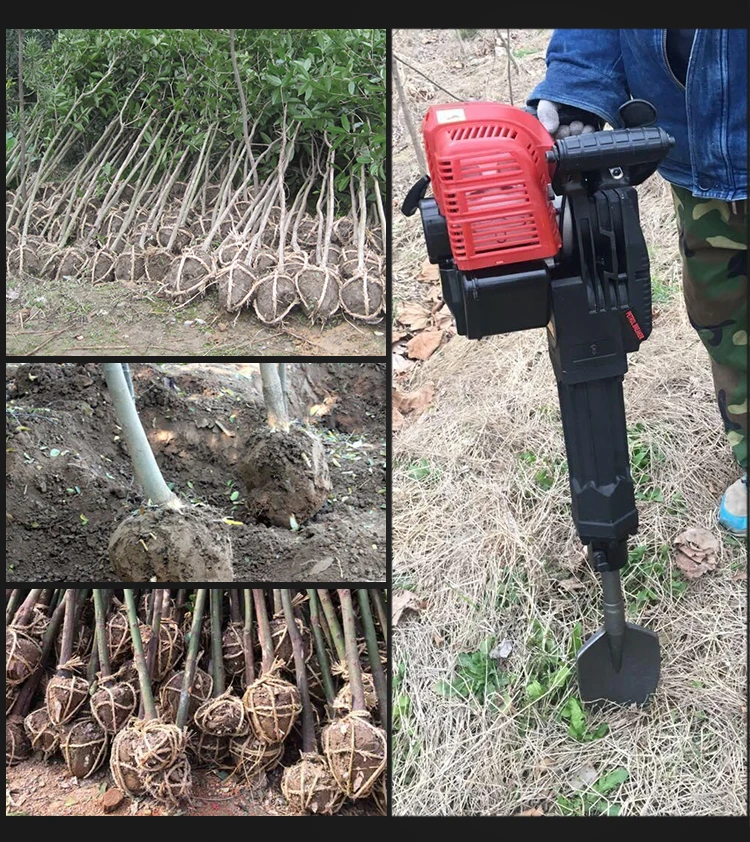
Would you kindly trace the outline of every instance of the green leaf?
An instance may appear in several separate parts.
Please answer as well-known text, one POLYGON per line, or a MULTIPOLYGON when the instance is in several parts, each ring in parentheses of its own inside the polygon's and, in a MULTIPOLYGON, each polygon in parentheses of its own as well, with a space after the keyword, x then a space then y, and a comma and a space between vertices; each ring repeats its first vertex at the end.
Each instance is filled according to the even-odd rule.
POLYGON ((89 521, 87 517, 83 514, 79 515, 81 521, 83 525, 87 525, 89 521))
POLYGON ((534 701, 541 697, 545 692, 545 688, 537 679, 526 686, 526 693, 529 698, 534 701))
POLYGON ((350 123, 346 114, 342 114, 341 117, 341 123, 345 131, 348 132, 350 131, 350 123))
POLYGON ((282 81, 279 77, 273 75, 267 74, 264 78, 270 84, 275 87, 279 87, 283 84, 282 81))
POLYGON ((567 666, 563 666, 556 671, 549 680, 549 688, 550 690, 562 687, 566 682, 571 672, 571 668, 567 666))
POLYGON ((59 449, 54 448, 49 451, 49 454, 50 458, 55 458, 59 456, 61 452, 59 449))
POLYGON ((194 487, 194 486, 192 481, 187 481, 187 484, 188 488, 193 489, 194 487))
POLYGON ((230 496, 230 500, 233 502, 239 499, 240 495, 239 491, 236 490, 232 492, 230 496))
POLYGON ((629 771, 623 767, 619 767, 603 776, 593 785, 593 789, 602 795, 606 795, 620 786, 629 779, 629 771))
POLYGON ((457 694, 451 682, 441 679, 433 684, 433 689, 437 694, 447 698, 449 698, 457 694))
POLYGON ((594 731, 587 734, 587 741, 591 741, 602 738, 607 735, 609 731, 609 727, 607 723, 601 723, 594 731))

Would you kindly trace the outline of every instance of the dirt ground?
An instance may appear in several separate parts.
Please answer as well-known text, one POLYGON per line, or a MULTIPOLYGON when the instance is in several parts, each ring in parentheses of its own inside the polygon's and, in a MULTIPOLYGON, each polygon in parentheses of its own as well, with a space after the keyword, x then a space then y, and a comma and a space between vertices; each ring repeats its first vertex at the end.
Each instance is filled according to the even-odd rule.
MULTIPOLYGON (((238 464, 250 430, 264 422, 258 364, 131 364, 139 414, 165 478, 176 493, 195 504, 210 504, 235 524, 216 523, 231 536, 237 581, 384 581, 386 560, 385 461, 385 364, 353 363, 289 364, 288 385, 291 412, 318 434, 324 444, 333 486, 328 500, 315 516, 296 531, 256 523, 245 510, 238 464)), ((37 364, 6 365, 6 581, 105 581, 113 579, 106 549, 116 525, 143 504, 98 364, 37 364)))
MULTIPOLYGON (((747 815, 747 553, 743 542, 718 530, 715 517, 721 493, 740 474, 726 441, 713 393, 708 356, 686 316, 680 285, 680 266, 670 189, 657 175, 638 188, 642 225, 650 253, 655 320, 652 338, 630 359, 624 387, 631 454, 639 459, 634 475, 641 523, 623 579, 628 619, 659 633, 662 651, 661 682, 648 708, 588 710, 579 704, 574 657, 582 642, 601 625, 601 587, 584 558, 570 517, 567 467, 556 392, 543 331, 528 331, 471 342, 442 327, 441 347, 425 362, 409 361, 398 346, 395 383, 403 392, 426 394, 427 410, 407 416, 393 443, 393 599, 410 601, 393 636, 393 809, 395 815, 747 815), (705 528, 717 541, 716 570, 688 581, 675 563, 674 539, 689 526, 705 528)), ((470 99, 511 102, 504 30, 393 30, 393 51, 407 63, 399 66, 417 131, 428 105, 470 99)), ((397 207, 421 174, 393 86, 393 324, 403 344, 411 333, 397 319, 411 304, 434 314, 441 303, 438 280, 423 268, 426 254, 419 217, 404 218, 397 207)), ((545 73, 544 56, 551 30, 510 30, 512 98, 519 105, 545 73)))
MULTIPOLYGON (((105 814, 101 801, 104 793, 114 786, 110 772, 104 767, 85 780, 72 779, 59 755, 47 762, 36 756, 6 770, 6 815, 35 816, 286 816, 295 815, 280 792, 280 782, 283 769, 278 768, 260 776, 252 787, 227 772, 211 769, 193 769, 193 804, 171 808, 147 798, 137 799, 125 798, 117 809, 105 814)), ((383 815, 373 797, 354 803, 348 801, 336 815, 343 816, 383 815)), ((283 763, 293 763, 295 758, 291 757, 283 763)))
POLYGON ((314 325, 297 309, 279 325, 263 325, 250 310, 241 312, 238 318, 219 309, 215 293, 209 293, 205 298, 180 307, 148 294, 142 286, 117 283, 93 286, 87 280, 39 281, 28 279, 9 281, 6 291, 6 354, 10 356, 59 356, 98 355, 137 356, 161 355, 174 356, 382 356, 385 346, 385 328, 383 323, 372 325, 336 316, 326 326, 314 325))

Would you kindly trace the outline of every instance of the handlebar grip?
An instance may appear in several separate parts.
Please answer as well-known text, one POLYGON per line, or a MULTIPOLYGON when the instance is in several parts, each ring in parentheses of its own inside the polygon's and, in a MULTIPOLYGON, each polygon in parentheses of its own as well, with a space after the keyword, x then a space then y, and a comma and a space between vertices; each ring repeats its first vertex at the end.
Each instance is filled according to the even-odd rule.
POLYGON ((589 133, 557 140, 547 155, 548 162, 556 164, 558 174, 623 167, 658 162, 666 156, 674 145, 675 140, 662 129, 657 127, 639 127, 589 133))

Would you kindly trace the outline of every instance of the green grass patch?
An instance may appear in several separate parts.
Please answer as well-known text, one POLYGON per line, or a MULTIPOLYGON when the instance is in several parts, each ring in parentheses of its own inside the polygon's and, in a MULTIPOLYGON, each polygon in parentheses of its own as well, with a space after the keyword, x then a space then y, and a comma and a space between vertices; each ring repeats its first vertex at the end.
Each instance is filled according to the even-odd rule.
POLYGON ((602 815, 615 816, 620 814, 621 805, 613 803, 608 799, 629 779, 629 771, 623 767, 618 767, 604 774, 592 785, 590 790, 569 796, 557 796, 556 803, 564 815, 576 815, 585 816, 602 815))
MULTIPOLYGON (((449 679, 441 679, 436 682, 433 688, 436 693, 446 698, 459 698, 466 701, 473 700, 482 705, 491 700, 504 688, 510 683, 510 677, 499 669, 498 662, 489 656, 495 645, 496 637, 490 636, 484 639, 476 652, 459 653, 453 676, 449 679)), ((505 700, 508 704, 510 699, 505 700)))

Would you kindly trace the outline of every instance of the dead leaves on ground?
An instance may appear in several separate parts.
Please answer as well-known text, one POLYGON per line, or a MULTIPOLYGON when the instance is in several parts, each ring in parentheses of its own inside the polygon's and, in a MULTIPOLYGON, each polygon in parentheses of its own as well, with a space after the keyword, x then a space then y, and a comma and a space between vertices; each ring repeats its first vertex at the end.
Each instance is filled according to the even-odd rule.
POLYGON ((395 590, 392 601, 392 622, 393 626, 397 625, 406 611, 419 613, 425 609, 427 605, 426 600, 420 600, 413 591, 401 590, 395 590))
POLYGON ((433 284, 439 280, 439 268, 425 260, 416 279, 431 284, 423 303, 409 302, 399 305, 392 335, 393 389, 392 416, 392 428, 394 432, 400 430, 408 420, 416 419, 431 405, 435 394, 434 384, 428 383, 415 390, 407 391, 396 385, 421 362, 428 361, 456 332, 453 317, 442 299, 440 287, 433 284))
POLYGON ((430 358, 441 345, 448 341, 456 333, 453 318, 442 298, 440 287, 432 284, 439 279, 439 272, 437 267, 426 261, 416 279, 431 284, 423 302, 409 302, 399 305, 392 338, 393 349, 394 374, 412 369, 418 361, 424 361, 430 358))
POLYGON ((688 579, 697 579, 706 572, 716 568, 718 561, 719 540, 717 536, 707 529, 698 527, 690 527, 673 540, 676 547, 675 563, 688 579))
POLYGON ((434 383, 428 382, 418 389, 407 393, 397 386, 393 387, 392 408, 392 431, 397 431, 403 426, 407 418, 415 419, 431 406, 435 393, 434 383))

